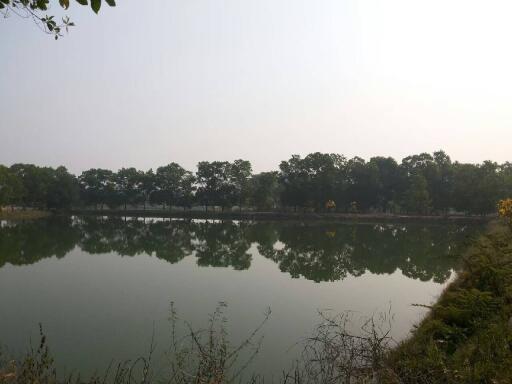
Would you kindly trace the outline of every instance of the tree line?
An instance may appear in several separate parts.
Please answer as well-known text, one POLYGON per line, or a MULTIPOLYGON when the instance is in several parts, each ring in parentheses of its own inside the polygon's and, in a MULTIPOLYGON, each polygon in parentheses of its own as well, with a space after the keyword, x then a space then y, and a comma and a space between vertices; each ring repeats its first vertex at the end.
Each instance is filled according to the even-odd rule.
POLYGON ((424 153, 406 157, 399 163, 391 157, 374 157, 367 161, 359 157, 348 159, 340 154, 313 153, 303 157, 295 155, 280 164, 279 170, 254 174, 248 160, 199 162, 195 174, 176 163, 145 171, 134 168, 123 168, 117 171, 96 168, 87 170, 78 176, 69 173, 65 167, 41 167, 31 164, 15 164, 10 167, 0 166, 0 206, 8 205, 46 209, 64 209, 74 207, 86 207, 118 209, 132 207, 160 206, 164 209, 175 207, 189 209, 194 206, 203 206, 206 210, 218 207, 223 210, 242 207, 265 211, 274 210, 356 212, 379 212, 409 214, 445 214, 452 211, 470 214, 486 214, 495 212, 497 201, 512 196, 512 163, 499 164, 490 160, 476 165, 452 161, 445 152, 439 151, 432 154, 424 153))

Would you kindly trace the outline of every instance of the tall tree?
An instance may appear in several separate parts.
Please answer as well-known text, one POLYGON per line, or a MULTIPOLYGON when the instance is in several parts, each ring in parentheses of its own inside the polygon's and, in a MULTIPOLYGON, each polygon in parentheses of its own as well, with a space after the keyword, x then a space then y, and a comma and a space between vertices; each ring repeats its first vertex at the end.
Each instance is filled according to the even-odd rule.
POLYGON ((115 175, 115 185, 116 190, 119 194, 121 203, 124 205, 124 209, 126 210, 128 204, 136 204, 142 201, 143 197, 142 188, 142 184, 143 172, 139 171, 132 167, 133 168, 123 168, 118 171, 115 175))
POLYGON ((243 205, 247 202, 250 196, 250 177, 252 173, 252 167, 249 161, 239 159, 234 161, 229 168, 229 182, 233 185, 234 193, 233 199, 234 197, 233 205, 236 203, 241 211, 243 205))
POLYGON ((280 186, 279 183, 279 176, 278 172, 264 172, 252 176, 251 181, 251 202, 258 210, 272 209, 276 207, 279 203, 280 186))
POLYGON ((104 204, 108 204, 114 206, 116 201, 118 201, 118 196, 115 185, 115 177, 112 171, 105 169, 89 169, 91 170, 84 171, 79 178, 80 191, 81 197, 85 204, 99 206, 103 209, 104 204))
POLYGON ((229 205, 235 200, 236 193, 234 186, 230 181, 230 176, 231 164, 228 162, 223 162, 217 161, 211 162, 203 161, 198 164, 196 178, 198 186, 197 191, 197 197, 199 202, 208 210, 209 205, 210 206, 220 205, 222 209, 229 205))
POLYGON ((173 162, 157 169, 155 179, 158 192, 156 196, 161 203, 166 203, 170 206, 179 204, 182 200, 185 194, 190 192, 184 190, 189 188, 190 178, 193 175, 178 164, 173 162))
POLYGON ((410 176, 409 187, 405 194, 404 199, 404 203, 406 208, 409 213, 426 214, 430 213, 431 205, 431 201, 430 196, 428 190, 428 186, 427 181, 424 175, 420 172, 415 172, 410 176))
POLYGON ((0 209, 6 205, 11 205, 15 203, 22 197, 22 185, 20 180, 6 166, 0 165, 0 209))
POLYGON ((61 166, 56 169, 52 172, 51 179, 49 182, 47 191, 46 204, 48 208, 60 209, 69 208, 76 204, 79 199, 79 186, 78 181, 75 176, 69 173, 65 167, 61 166))

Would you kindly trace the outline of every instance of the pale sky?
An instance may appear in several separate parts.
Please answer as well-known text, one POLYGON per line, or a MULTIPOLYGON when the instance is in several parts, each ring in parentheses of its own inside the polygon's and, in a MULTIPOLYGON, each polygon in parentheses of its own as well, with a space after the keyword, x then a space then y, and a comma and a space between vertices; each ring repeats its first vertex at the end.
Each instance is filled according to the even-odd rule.
MULTIPOLYGON (((117 169, 125 165, 147 170, 174 161, 193 171, 198 161, 249 159, 255 171, 272 170, 291 155, 322 151, 369 158, 375 155, 393 156, 399 160, 406 155, 443 149, 455 160, 470 162, 512 160, 512 1, 430 0, 308 0, 119 0, 116 8, 103 7, 98 16, 73 1, 67 13, 78 25, 58 42, 40 32, 32 22, 13 16, 0 20, 0 163, 28 162, 54 166, 63 164, 76 173, 94 167, 117 169)), ((60 12, 56 5, 50 13, 60 12)))

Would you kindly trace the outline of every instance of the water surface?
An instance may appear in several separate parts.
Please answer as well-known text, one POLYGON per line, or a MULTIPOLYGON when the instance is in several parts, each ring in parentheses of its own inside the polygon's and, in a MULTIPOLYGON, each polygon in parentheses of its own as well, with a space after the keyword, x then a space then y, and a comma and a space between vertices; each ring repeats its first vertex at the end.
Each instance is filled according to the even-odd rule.
POLYGON ((147 353, 153 332, 157 345, 155 366, 157 370, 165 369, 165 353, 170 341, 169 310, 171 301, 175 303, 180 317, 199 327, 206 325, 207 315, 214 310, 218 302, 227 302, 230 337, 234 342, 242 340, 263 318, 265 310, 270 307, 273 313, 264 328, 263 348, 249 369, 274 376, 298 354, 296 342, 309 334, 318 320, 317 310, 352 311, 359 317, 390 309, 394 316, 392 334, 396 339, 405 337, 426 311, 410 304, 431 304, 453 276, 468 237, 478 231, 478 227, 455 224, 386 224, 300 223, 294 222, 262 223, 85 217, 42 220, 16 224, 2 223, 0 230, 0 343, 14 355, 24 352, 31 340, 37 342, 39 322, 43 325, 59 367, 67 372, 77 370, 87 375, 104 369, 111 361, 134 358, 147 353))

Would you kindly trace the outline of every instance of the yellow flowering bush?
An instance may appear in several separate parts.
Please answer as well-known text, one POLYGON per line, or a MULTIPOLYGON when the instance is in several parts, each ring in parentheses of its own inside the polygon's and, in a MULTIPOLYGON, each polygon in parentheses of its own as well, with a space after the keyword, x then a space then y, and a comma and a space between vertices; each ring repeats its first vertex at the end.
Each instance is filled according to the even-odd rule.
POLYGON ((328 200, 325 204, 325 206, 327 210, 331 210, 336 209, 336 203, 332 200, 328 200))
POLYGON ((500 217, 507 219, 512 223, 512 198, 507 198, 509 199, 501 200, 498 204, 498 213, 500 217))

